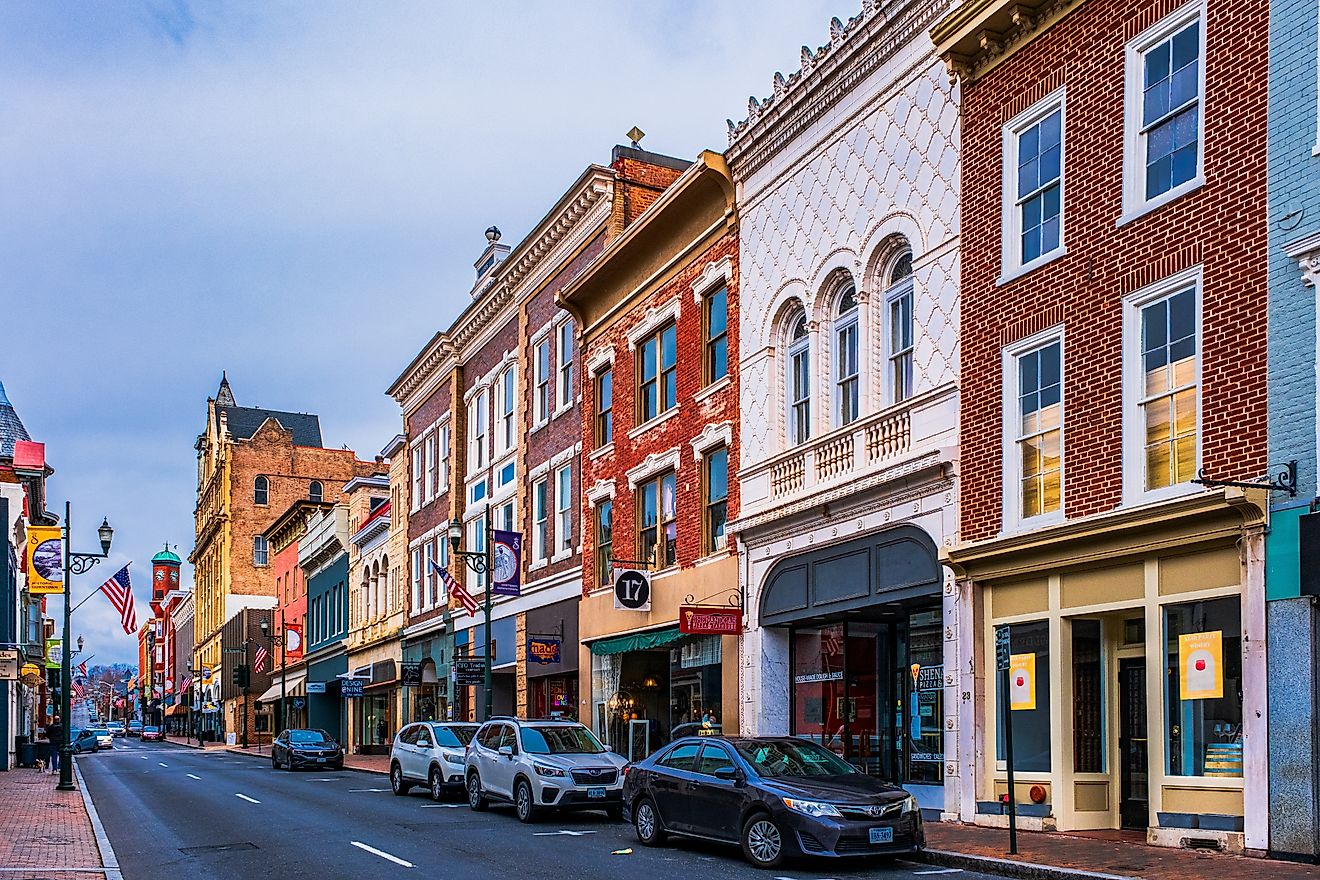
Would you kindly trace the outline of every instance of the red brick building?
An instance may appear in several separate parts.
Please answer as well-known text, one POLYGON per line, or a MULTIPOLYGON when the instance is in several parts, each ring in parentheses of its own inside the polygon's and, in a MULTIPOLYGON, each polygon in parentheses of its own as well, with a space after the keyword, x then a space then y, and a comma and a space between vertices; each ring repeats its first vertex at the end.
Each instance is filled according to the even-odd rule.
POLYGON ((737 635, 685 635, 679 632, 680 606, 712 605, 730 609, 739 601, 737 558, 724 526, 738 511, 737 465, 738 461, 738 225, 732 182, 722 156, 707 151, 557 299, 581 325, 584 362, 582 434, 585 537, 581 584, 579 686, 594 729, 615 749, 636 759, 668 742, 682 726, 705 721, 736 732, 738 711, 737 635), (617 571, 646 571, 650 582, 640 594, 618 586, 617 571))
MULTIPOLYGON (((1208 838, 1230 848, 1264 849, 1267 787, 1263 563, 1264 491, 1205 485, 1196 476, 1248 481, 1266 474, 1265 167, 1267 20, 1257 7, 1218 0, 1094 0, 1072 3, 968 2, 937 25, 932 35, 962 88, 960 536, 947 555, 978 638, 976 698, 962 724, 975 735, 975 802, 992 801, 1005 784, 992 646, 995 627, 1009 625, 1015 670, 1011 694, 1020 796, 1036 785, 1046 794, 1027 821, 1061 829, 1134 828, 1158 844, 1208 838)), ((968 786, 962 816, 986 825, 1003 821, 975 804, 968 786)))

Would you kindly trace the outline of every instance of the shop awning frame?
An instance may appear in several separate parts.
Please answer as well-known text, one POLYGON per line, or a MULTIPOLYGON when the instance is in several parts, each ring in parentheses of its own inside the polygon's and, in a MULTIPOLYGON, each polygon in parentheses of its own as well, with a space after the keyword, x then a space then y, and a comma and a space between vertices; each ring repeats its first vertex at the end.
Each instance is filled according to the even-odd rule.
POLYGON ((685 638, 684 634, 680 632, 678 626, 674 625, 657 630, 600 639, 591 642, 587 645, 593 655, 608 655, 660 648, 685 638))
MULTIPOLYGON (((305 696, 306 672, 299 672, 289 675, 285 680, 284 696, 288 697, 305 696)), ((279 680, 275 680, 269 689, 260 696, 257 700, 264 703, 278 701, 281 697, 281 684, 279 680)))

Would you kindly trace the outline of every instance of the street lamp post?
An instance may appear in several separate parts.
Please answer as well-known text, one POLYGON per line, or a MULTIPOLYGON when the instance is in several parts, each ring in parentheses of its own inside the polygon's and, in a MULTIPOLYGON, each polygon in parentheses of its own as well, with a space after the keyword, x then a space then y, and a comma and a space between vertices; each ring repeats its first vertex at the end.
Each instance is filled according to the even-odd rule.
POLYGON ((463 560, 470 569, 479 574, 484 574, 485 595, 484 600, 485 622, 484 667, 483 673, 484 691, 484 708, 483 721, 491 719, 493 703, 493 681, 491 648, 492 642, 492 584, 494 564, 493 557, 493 527, 490 508, 487 504, 485 511, 485 551, 463 551, 459 550, 464 529, 462 523, 456 516, 449 525, 449 539, 453 555, 463 560))
MULTIPOLYGON (((280 707, 277 717, 279 723, 273 735, 277 735, 284 730, 286 707, 286 676, 284 650, 284 612, 281 608, 281 616, 280 637, 281 641, 280 656, 280 707)), ((272 630, 272 622, 269 615, 261 620, 259 625, 263 634, 267 637, 270 644, 271 663, 274 664, 275 648, 275 634, 272 630)))
POLYGON ((105 518, 98 530, 102 553, 75 553, 70 550, 71 529, 70 525, 71 505, 67 500, 63 526, 63 582, 64 592, 62 657, 61 668, 61 725, 63 729, 60 751, 61 759, 58 790, 69 791, 75 790, 72 773, 71 704, 72 671, 71 666, 71 575, 85 573, 108 556, 114 531, 105 518))
POLYGON ((147 632, 148 661, 147 668, 148 676, 146 696, 143 703, 143 722, 144 726, 155 719, 152 703, 154 699, 154 677, 155 657, 154 650, 156 638, 154 628, 147 632))

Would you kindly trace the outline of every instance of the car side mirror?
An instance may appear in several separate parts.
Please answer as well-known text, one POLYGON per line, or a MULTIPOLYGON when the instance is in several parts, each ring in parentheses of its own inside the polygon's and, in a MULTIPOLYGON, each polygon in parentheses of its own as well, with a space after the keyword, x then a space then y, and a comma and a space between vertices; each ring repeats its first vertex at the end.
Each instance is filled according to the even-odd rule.
POLYGON ((734 767, 730 766, 718 767, 713 774, 715 778, 726 781, 736 781, 739 776, 739 771, 734 767))
POLYGON ((514 754, 512 745, 504 745, 499 747, 498 753, 502 756, 511 758, 514 754))

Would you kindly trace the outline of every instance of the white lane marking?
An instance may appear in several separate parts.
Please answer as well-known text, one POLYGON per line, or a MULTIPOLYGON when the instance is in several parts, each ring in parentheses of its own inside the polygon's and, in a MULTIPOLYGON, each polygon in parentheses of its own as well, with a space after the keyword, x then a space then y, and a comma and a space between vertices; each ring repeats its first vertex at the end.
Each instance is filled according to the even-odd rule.
POLYGON ((535 832, 533 836, 554 836, 558 835, 575 836, 582 836, 597 833, 594 830, 582 831, 562 829, 557 831, 539 832, 535 832))
POLYGON ((958 873, 963 872, 963 869, 951 868, 945 868, 941 869, 935 869, 916 871, 913 872, 914 875, 934 875, 958 873))
POLYGON ((425 804, 420 807, 423 808, 451 808, 455 809, 467 807, 467 804, 459 803, 448 803, 446 804, 425 804))
POLYGON ((168 767, 168 764, 167 764, 163 762, 158 762, 159 766, 164 767, 168 767))
POLYGON ((412 863, 376 848, 357 841, 349 841, 352 845, 394 863, 407 868, 411 868, 415 867, 412 863))
POLYGON ((255 804, 260 804, 260 801, 245 795, 241 793, 236 793, 235 796, 245 801, 255 804))
POLYGON ((140 756, 142 760, 149 760, 149 757, 145 756, 140 756))
POLYGON ((185 774, 190 778, 196 780, 200 780, 201 777, 198 776, 190 773, 189 774, 185 774))
POLYGON ((350 793, 381 793, 390 791, 390 789, 378 788, 368 788, 364 789, 351 789, 347 791, 350 793))

